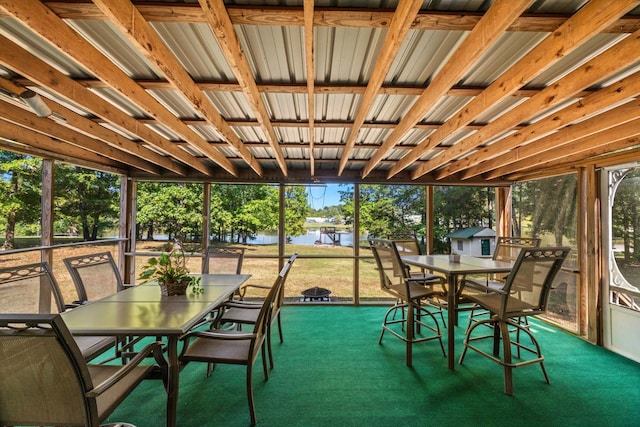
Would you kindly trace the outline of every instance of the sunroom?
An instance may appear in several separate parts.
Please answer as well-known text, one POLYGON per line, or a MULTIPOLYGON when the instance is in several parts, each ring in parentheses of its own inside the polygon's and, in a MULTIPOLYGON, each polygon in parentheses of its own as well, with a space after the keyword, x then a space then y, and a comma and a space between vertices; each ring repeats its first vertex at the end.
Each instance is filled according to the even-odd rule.
POLYGON ((126 283, 135 283, 144 260, 162 250, 164 243, 179 235, 189 245, 192 267, 197 270, 208 247, 223 241, 248 247, 244 270, 259 280, 268 280, 294 251, 300 255, 287 285, 287 303, 292 306, 357 307, 390 303, 381 292, 366 237, 402 231, 403 227, 417 235, 426 253, 447 253, 450 249, 440 237, 460 226, 485 226, 500 236, 540 236, 547 246, 571 246, 572 252, 558 279, 545 322, 635 361, 640 361, 640 346, 636 337, 640 319, 637 242, 638 160, 640 65, 640 10, 638 1, 478 0, 371 2, 305 2, 81 1, 1 0, 0 5, 0 147, 3 151, 3 223, 10 229, 14 188, 10 178, 33 164, 42 177, 38 188, 17 203, 29 203, 31 217, 17 218, 19 224, 38 224, 36 243, 26 247, 6 247, 0 254, 1 266, 40 260, 49 262, 61 282, 66 281, 62 258, 69 252, 111 251, 126 283), (110 182, 108 198, 117 198, 119 220, 108 239, 86 232, 81 225, 62 222, 60 200, 81 197, 63 176, 75 170, 110 182), (297 245, 286 223, 293 199, 302 193, 309 207, 328 194, 340 194, 340 223, 319 224, 308 244, 297 245), (240 238, 241 228, 221 220, 227 216, 238 217, 240 211, 219 210, 227 196, 242 194, 238 209, 250 203, 269 212, 273 219, 268 246, 240 238), (177 211, 202 228, 150 230, 143 208, 161 203, 160 194, 178 184, 199 196, 189 213, 176 206, 185 197, 175 193, 163 209, 177 211), (372 195, 385 194, 384 188, 394 188, 390 209, 411 198, 411 210, 391 217, 395 228, 374 228, 372 195), (444 219, 441 201, 470 208, 466 219, 444 219), (331 290, 328 298, 305 302, 302 291, 317 286, 331 290), (268 205, 260 204, 259 190, 270 194, 268 205), (77 234, 79 238, 64 240, 59 234, 77 234), (471 205, 486 208, 472 216, 471 205), (484 197, 479 204, 468 196, 484 197))

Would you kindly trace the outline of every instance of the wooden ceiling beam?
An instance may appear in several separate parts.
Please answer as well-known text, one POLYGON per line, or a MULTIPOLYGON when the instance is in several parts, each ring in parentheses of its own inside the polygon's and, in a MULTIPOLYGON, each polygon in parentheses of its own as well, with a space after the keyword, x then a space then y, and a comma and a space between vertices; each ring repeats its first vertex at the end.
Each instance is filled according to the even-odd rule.
MULTIPOLYGON (((126 138, 116 132, 104 127, 90 119, 83 116, 57 103, 50 100, 44 101, 53 112, 57 116, 65 119, 58 121, 66 127, 83 134, 90 138, 102 141, 107 144, 124 153, 128 153, 132 159, 126 162, 132 166, 139 161, 141 166, 149 168, 151 164, 155 164, 180 175, 187 175, 187 168, 173 161, 170 157, 166 157, 154 151, 147 148, 143 145, 126 138)), ((11 92, 17 95, 27 89, 23 86, 14 84, 10 81, 0 77, 0 87, 8 87, 10 83, 14 87, 11 92)), ((147 171, 153 173, 159 173, 159 168, 152 168, 147 171)))
MULTIPOLYGON (((355 84, 318 84, 314 83, 314 95, 339 94, 363 95, 367 86, 355 84)), ((307 84, 273 83, 256 84, 260 93, 293 94, 309 94, 307 84)), ((418 96, 425 90, 425 86, 382 85, 379 90, 378 95, 391 95, 418 96)), ((201 90, 216 92, 241 92, 243 88, 237 83, 230 82, 194 81, 201 90)), ((449 96, 464 96, 471 97, 479 95, 487 87, 454 86, 445 94, 449 96)), ((135 82, 146 90, 170 90, 174 88, 168 80, 154 80, 136 79, 135 82)), ((90 79, 75 79, 80 83, 89 88, 108 88, 109 86, 100 80, 90 79)), ((525 88, 514 91, 513 96, 522 97, 532 97, 544 88, 525 88)), ((591 90, 585 90, 583 94, 588 94, 591 90)), ((17 79, 18 83, 27 84, 17 79)))
MULTIPOLYGON (((571 72, 533 97, 498 118, 467 138, 456 143, 450 150, 460 156, 473 151, 483 143, 499 136, 512 129, 514 125, 522 123, 531 118, 558 105, 573 96, 579 91, 605 79, 613 74, 638 61, 640 57, 640 31, 631 35, 571 72)), ((488 147, 459 159, 455 162, 444 167, 436 172, 437 177, 442 178, 500 155, 514 147, 509 146, 505 138, 488 147)), ((418 170, 412 176, 419 176, 418 170)))
MULTIPOLYGON (((625 122, 640 117, 640 108, 633 102, 625 104, 607 111, 606 110, 640 95, 640 71, 631 76, 605 88, 562 110, 537 122, 532 124, 509 136, 504 139, 509 141, 508 146, 515 147, 505 153, 465 170, 462 174, 463 179, 486 173, 491 178, 505 173, 499 171, 504 164, 507 169, 511 169, 515 163, 540 154, 547 146, 551 149, 573 140, 581 136, 574 136, 578 132, 596 132, 605 126, 611 127, 625 122), (560 130, 550 135, 543 137, 556 129, 560 130)), ((506 147, 503 143, 499 141, 500 147, 506 147)))
MULTIPOLYGON (((582 153, 595 148, 610 148, 605 146, 611 142, 638 136, 640 132, 640 101, 634 101, 580 123, 580 126, 571 126, 564 128, 560 131, 514 151, 515 159, 512 163, 496 163, 487 168, 490 172, 485 176, 490 179, 512 174, 521 170, 532 168, 554 159, 562 159, 577 153, 582 153), (522 159, 518 159, 517 153, 523 153, 522 159)), ((470 173, 461 177, 463 179, 471 178, 480 174, 470 173)))
MULTIPOLYGON (((390 10, 357 8, 338 8, 316 7, 313 16, 313 26, 369 28, 385 28, 389 27, 394 11, 390 10)), ((304 26, 304 11, 302 7, 280 6, 248 6, 228 5, 227 10, 233 25, 304 26)), ((481 18, 483 13, 457 11, 453 12, 443 11, 420 11, 411 28, 415 30, 434 30, 471 31, 481 18)), ((207 22, 201 11, 196 4, 174 3, 156 3, 152 4, 133 2, 137 8, 148 22, 174 22, 197 23, 207 22)), ((507 31, 552 32, 561 25, 571 15, 559 14, 523 14, 508 27, 507 31)), ((104 19, 104 14, 91 1, 48 1, 44 2, 52 11, 64 19, 104 19)), ((609 33, 630 33, 640 29, 640 17, 631 15, 621 18, 603 31, 609 33)))
MULTIPOLYGON (((230 127, 226 123, 209 99, 195 84, 188 73, 156 32, 128 0, 95 0, 95 4, 104 12, 107 17, 132 43, 147 59, 150 63, 154 63, 160 69, 175 88, 190 102, 192 107, 208 121, 229 143, 259 176, 261 172, 261 166, 230 127)), ((231 174, 234 170, 226 158, 219 151, 214 149, 199 137, 193 144, 206 155, 220 165, 225 165, 231 174)))
POLYGON ((314 5, 314 0, 304 0, 303 6, 304 24, 305 63, 306 67, 307 95, 308 125, 309 144, 310 174, 313 178, 315 174, 315 155, 314 148, 315 130, 314 132, 315 125, 314 121, 315 115, 315 64, 313 27, 314 5))
MULTIPOLYGON (((0 116, 0 140, 4 139, 28 145, 34 149, 41 153, 46 153, 46 157, 49 157, 71 163, 75 163, 78 160, 95 164, 99 164, 112 170, 117 169, 122 175, 125 169, 123 164, 80 147, 38 132, 9 121, 6 121, 0 116)), ((9 147, 15 146, 15 144, 9 144, 9 147)), ((12 148, 7 149, 14 151, 12 148)))
POLYGON ((122 164, 126 164, 152 174, 160 174, 159 168, 146 161, 139 158, 123 152, 109 145, 99 142, 92 138, 76 131, 68 128, 57 123, 55 119, 38 117, 35 113, 29 112, 22 108, 0 101, 0 117, 4 120, 46 135, 54 139, 60 140, 116 161, 122 164))
MULTIPOLYGON (((485 90, 467 104, 441 127, 418 144, 416 148, 402 158, 388 173, 392 176, 410 165, 417 159, 423 156, 431 149, 491 108, 514 93, 518 89, 590 39, 594 34, 599 32, 640 3, 638 0, 621 0, 613 4, 608 0, 593 0, 588 3, 556 30, 539 43, 498 78, 485 90)), ((458 156, 457 150, 452 148, 449 155, 447 150, 415 171, 414 177, 421 173, 427 173, 458 156)))
POLYGON ((281 149, 279 145, 279 141, 271 124, 270 118, 258 88, 250 66, 243 52, 224 3, 222 0, 198 0, 210 27, 217 39, 220 47, 243 91, 254 111, 272 151, 274 157, 285 177, 287 173, 287 166, 281 149))
MULTIPOLYGON (((88 111, 106 122, 135 136, 191 167, 204 173, 210 169, 204 163, 169 141, 164 139, 140 122, 136 120, 62 73, 15 44, 10 40, 0 35, 0 44, 6 49, 0 49, 0 64, 17 73, 28 78, 33 83, 88 111)), ((184 167, 174 162, 168 162, 163 156, 154 154, 144 158, 180 175, 184 175, 186 171, 184 167)), ((133 154, 136 150, 131 146, 123 143, 122 139, 110 141, 115 145, 120 145, 133 154)))
POLYGON ((531 179, 539 177, 543 173, 556 175, 568 172, 589 165, 593 165, 600 168, 629 163, 637 163, 640 158, 640 137, 634 136, 617 140, 608 139, 611 136, 605 136, 608 140, 602 144, 595 140, 599 138, 595 136, 588 138, 594 141, 593 146, 586 148, 581 145, 582 141, 575 143, 576 151, 563 157, 557 158, 551 158, 547 161, 541 163, 537 163, 534 167, 524 170, 519 171, 509 175, 507 179, 513 179, 518 181, 531 179))
POLYGON ((531 0, 519 0, 515 1, 497 0, 492 4, 487 12, 434 77, 429 85, 416 101, 397 126, 389 135, 380 148, 372 157, 362 173, 364 179, 394 146, 431 110, 448 90, 453 87, 497 40, 514 20, 523 13, 530 4, 531 0))
MULTIPOLYGON (((217 151, 209 146, 206 141, 181 122, 165 107, 132 80, 112 62, 41 3, 34 0, 7 0, 2 2, 1 7, 14 18, 26 26, 88 70, 101 80, 107 82, 111 87, 134 103, 152 117, 156 117, 166 126, 175 132, 232 175, 236 173, 235 166, 217 151)), ((203 163, 199 162, 192 166, 196 168, 200 167, 200 172, 207 173, 212 172, 203 167, 203 163)))
POLYGON ((342 173, 350 156, 361 128, 374 102, 394 59, 402 45, 406 35, 410 29, 423 2, 422 0, 400 0, 394 13, 378 57, 375 62, 374 68, 369 79, 366 90, 359 103, 353 125, 349 131, 348 136, 341 158, 339 166, 338 175, 342 173))

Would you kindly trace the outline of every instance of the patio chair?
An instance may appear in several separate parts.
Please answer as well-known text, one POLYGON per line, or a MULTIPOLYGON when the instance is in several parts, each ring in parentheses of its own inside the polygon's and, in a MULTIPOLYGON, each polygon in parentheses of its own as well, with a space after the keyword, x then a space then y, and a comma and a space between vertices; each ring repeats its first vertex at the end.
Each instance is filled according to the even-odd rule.
POLYGON ((244 257, 245 249, 244 247, 214 247, 210 246, 207 251, 203 259, 202 270, 202 274, 241 274, 244 257))
MULTIPOLYGON (((409 255, 423 255, 422 250, 415 235, 391 235, 387 238, 394 241, 400 256, 409 255)), ((439 278, 439 276, 429 273, 424 270, 418 272, 414 271, 411 271, 411 266, 405 264, 405 268, 409 270, 409 279, 413 281, 418 281, 433 280, 439 278)))
POLYGON ((154 364, 140 364, 144 359, 153 354, 161 365, 165 365, 159 343, 151 343, 126 365, 89 365, 84 359, 80 350, 59 314, 11 314, 1 313, 0 318, 0 426, 25 425, 56 425, 98 427, 154 368, 154 364))
MULTIPOLYGON (((0 313, 16 313, 47 314, 63 312, 70 307, 65 304, 58 284, 47 262, 43 262, 0 269, 0 313)), ((116 347, 116 338, 100 336, 75 336, 75 340, 86 360, 90 360, 110 349, 116 347)))
MULTIPOLYGON (((78 298, 74 303, 66 307, 71 308, 112 295, 123 290, 128 287, 133 286, 124 284, 117 266, 110 252, 104 252, 94 253, 65 258, 63 261, 71 277, 77 292, 78 298)), ((136 337, 118 337, 118 346, 116 349, 117 357, 127 358, 134 354, 133 347, 141 339, 136 337)))
MULTIPOLYGON (((528 247, 539 247, 541 240, 540 238, 514 237, 507 237, 503 236, 498 238, 492 258, 495 260, 513 263, 515 262, 521 250, 528 247)), ((488 276, 482 281, 476 279, 468 278, 463 278, 463 286, 479 291, 484 292, 503 288, 505 283, 506 277, 488 276)), ((489 314, 486 310, 482 310, 477 305, 473 305, 470 310, 468 327, 479 318, 486 316, 489 314)), ((526 317, 520 320, 526 325, 527 321, 526 317)))
POLYGON ((125 288, 120 273, 110 252, 101 252, 65 258, 64 263, 73 280, 79 298, 76 303, 82 304, 109 296, 121 291, 125 288))
POLYGON ((183 337, 184 343, 180 358, 181 364, 185 365, 191 362, 207 362, 207 377, 211 374, 215 364, 233 364, 246 366, 246 388, 252 426, 256 423, 256 418, 252 382, 252 376, 253 366, 258 356, 262 353, 262 362, 265 381, 269 379, 265 351, 265 339, 268 329, 269 316, 275 305, 291 265, 290 263, 286 263, 279 274, 263 302, 258 313, 252 332, 246 332, 233 329, 201 331, 193 331, 188 333, 183 337))
MULTIPOLYGON (((223 304, 220 316, 214 320, 214 327, 218 329, 225 324, 236 324, 240 330, 241 325, 252 325, 256 323, 263 302, 240 300, 232 300, 223 304)), ((273 323, 277 322, 280 343, 283 343, 283 338, 281 316, 281 310, 284 300, 284 286, 288 275, 294 262, 297 258, 297 254, 293 254, 287 262, 288 266, 287 271, 282 281, 280 292, 276 296, 276 300, 272 311, 269 316, 267 336, 267 345, 271 370, 274 367, 271 340, 271 331, 273 323)), ((271 286, 255 284, 249 284, 246 288, 271 289, 271 286)))
POLYGON ((467 349, 471 349, 503 366, 504 370, 504 392, 509 395, 513 395, 512 368, 539 363, 547 384, 549 379, 543 363, 544 359, 539 345, 530 328, 518 321, 520 318, 544 313, 553 281, 570 251, 569 247, 537 247, 521 249, 512 271, 508 276, 503 288, 494 290, 484 294, 470 295, 470 299, 491 313, 491 317, 474 323, 467 329, 462 353, 458 363, 463 364, 467 349), (531 346, 524 345, 518 340, 513 342, 510 336, 513 330, 526 334, 531 340, 531 346), (512 355, 512 345, 533 356, 514 362, 512 355), (493 335, 473 335, 478 327, 487 324, 493 325, 493 335), (477 344, 487 340, 493 341, 492 351, 477 344), (500 341, 502 341, 502 356, 500 356, 500 341))
POLYGON ((445 294, 443 285, 444 280, 436 275, 432 281, 419 283, 410 279, 408 272, 401 260, 399 253, 394 241, 386 239, 370 239, 369 244, 374 256, 379 274, 381 290, 396 297, 396 304, 387 310, 384 317, 379 343, 381 345, 385 330, 411 346, 415 343, 433 340, 439 340, 443 356, 446 356, 442 340, 442 336, 437 318, 427 307, 431 307, 441 313, 441 308, 429 302, 435 298, 444 298, 445 294), (424 328, 430 330, 433 334, 419 337, 413 334, 413 338, 408 338, 406 334, 402 334, 397 331, 398 325, 404 330, 410 328, 418 333, 424 328), (404 312, 411 307, 415 310, 414 325, 407 325, 407 320, 404 312), (401 314, 400 318, 395 318, 398 310, 401 314), (431 319, 433 323, 426 323, 425 319, 431 319))

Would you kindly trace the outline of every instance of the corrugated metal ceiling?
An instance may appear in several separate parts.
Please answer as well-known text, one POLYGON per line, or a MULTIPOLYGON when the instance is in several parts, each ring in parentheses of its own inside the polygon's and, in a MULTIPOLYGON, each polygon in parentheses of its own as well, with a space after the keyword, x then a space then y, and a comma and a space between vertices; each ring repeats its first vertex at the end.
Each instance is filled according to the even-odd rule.
MULTIPOLYGON (((105 111, 99 117, 83 104, 82 94, 71 101, 59 92, 55 82, 35 81, 37 73, 19 68, 9 56, 22 54, 37 58, 79 83, 155 133, 211 166, 209 174, 194 169, 191 174, 202 179, 261 179, 260 168, 283 180, 340 179, 354 181, 398 180, 408 182, 438 182, 438 166, 426 175, 418 175, 421 165, 450 147, 455 147, 481 128, 509 112, 528 108, 526 101, 535 93, 557 82, 627 38, 640 24, 637 5, 632 2, 612 23, 626 15, 628 31, 597 33, 569 52, 558 52, 559 60, 549 65, 530 64, 536 71, 532 77, 513 86, 522 90, 485 105, 480 113, 450 130, 429 150, 416 155, 414 161, 391 176, 389 169, 448 122, 454 123, 475 99, 549 36, 553 24, 544 23, 550 31, 540 31, 534 18, 559 19, 558 26, 592 2, 556 0, 531 1, 519 24, 499 35, 475 63, 463 70, 454 86, 436 99, 427 101, 417 120, 390 148, 381 150, 387 140, 395 138, 398 126, 404 126, 423 93, 442 79, 441 72, 457 56, 471 35, 472 21, 497 10, 504 1, 424 1, 412 28, 407 28, 388 64, 379 64, 389 36, 390 22, 398 2, 372 1, 315 1, 315 26, 307 30, 301 23, 303 1, 268 2, 238 1, 225 3, 234 32, 233 37, 218 38, 196 0, 192 1, 135 2, 150 27, 192 80, 180 82, 186 92, 171 83, 172 79, 182 80, 179 73, 167 75, 155 61, 159 46, 143 38, 153 53, 147 53, 100 10, 101 2, 51 3, 52 13, 60 15, 59 26, 67 26, 97 50, 86 49, 92 61, 71 57, 54 46, 62 41, 48 40, 39 27, 47 19, 34 7, 31 21, 24 21, 15 2, 0 2, 0 35, 17 44, 20 52, 4 52, 0 61, 0 75, 5 82, 30 87, 51 102, 73 107, 74 111, 167 156, 172 155, 134 129, 128 129, 105 111), (89 65, 101 62, 124 72, 173 115, 234 165, 224 166, 198 144, 188 140, 177 124, 164 122, 152 107, 143 103, 132 93, 100 81, 100 72, 89 65), (225 124, 207 123, 201 102, 210 103, 225 124), (365 90, 373 77, 381 77, 383 87, 367 101, 365 90), (346 147, 362 107, 364 123, 357 128, 353 151, 346 147), (313 70, 308 69, 306 31, 313 35, 313 70), (310 71, 315 85, 311 121, 307 84, 310 71), (433 28, 420 27, 435 10, 433 28), (286 171, 277 160, 279 149, 287 163, 286 171), (232 54, 236 37, 243 56, 232 54), (204 98, 195 103, 191 97, 201 89, 204 98), (366 20, 386 11, 385 18, 366 20)), ((634 58, 584 90, 546 109, 530 111, 520 123, 485 140, 480 147, 568 107, 600 87, 634 76, 640 64, 640 47, 634 58)), ((120 158, 117 169, 131 175, 147 176, 120 158)), ((0 95, 0 103, 16 95, 5 89, 0 95)), ((499 184, 521 177, 514 175, 492 180, 499 184)), ((456 182, 455 173, 441 182, 456 182)), ((451 160, 466 157, 462 152, 451 160)), ((603 105, 603 113, 612 107, 603 105)))

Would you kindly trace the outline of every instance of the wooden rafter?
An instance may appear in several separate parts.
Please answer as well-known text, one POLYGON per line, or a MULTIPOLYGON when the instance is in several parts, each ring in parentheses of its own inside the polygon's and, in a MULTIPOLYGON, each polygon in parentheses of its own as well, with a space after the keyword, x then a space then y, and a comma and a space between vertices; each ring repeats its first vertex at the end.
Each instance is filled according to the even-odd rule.
MULTIPOLYGON (((38 85, 49 90, 53 93, 79 106, 116 127, 124 130, 196 169, 206 174, 209 169, 201 160, 196 158, 169 141, 162 138, 156 133, 112 105, 92 92, 18 46, 8 39, 0 35, 0 43, 7 49, 0 49, 0 64, 26 77, 38 85)), ((158 154, 145 152, 141 154, 149 154, 146 159, 181 175, 185 174, 185 168, 158 154)), ((136 151, 132 141, 129 145, 124 139, 113 139, 113 143, 132 153, 136 151)))
POLYGON ((494 177, 517 171, 516 164, 535 156, 549 149, 553 149, 578 138, 585 136, 583 132, 597 132, 606 127, 612 127, 630 120, 640 117, 640 108, 633 103, 620 106, 607 111, 607 109, 640 95, 640 71, 583 99, 579 102, 573 104, 556 113, 526 127, 506 138, 520 141, 519 146, 507 152, 502 155, 465 170, 461 177, 465 179, 485 173, 487 177, 494 177), (568 125, 557 132, 541 139, 537 139, 562 125, 568 125), (536 144, 526 143, 536 139, 536 144), (573 124, 581 119, 579 125, 573 124), (607 112, 598 115, 599 111, 607 112), (591 116, 588 120, 583 120, 591 116))
MULTIPOLYGON (((360 95, 365 93, 366 86, 355 84, 318 84, 314 82, 314 94, 339 94, 360 95)), ((257 84, 260 93, 305 94, 309 93, 307 86, 302 84, 274 83, 266 84, 257 84)), ((386 85, 382 85, 379 90, 379 95, 392 95, 419 96, 424 90, 426 86, 386 85)), ((196 81, 195 84, 202 90, 224 92, 241 92, 242 88, 238 83, 206 81, 196 81)), ((479 95, 487 87, 454 86, 445 95, 450 96, 464 96, 471 97, 479 95)), ((165 80, 149 80, 139 79, 135 82, 146 90, 160 90, 173 88, 172 84, 165 80)), ((513 96, 531 97, 544 88, 522 88, 513 92, 513 96)), ((90 88, 104 88, 109 86, 99 80, 89 79, 78 79, 77 81, 90 88)))
POLYGON ((578 169, 587 165, 594 165, 600 168, 628 163, 637 162, 640 157, 640 137, 635 136, 618 140, 608 140, 603 144, 595 142, 593 147, 585 147, 583 143, 600 138, 594 135, 583 140, 576 141, 573 145, 576 149, 573 153, 560 158, 552 157, 555 154, 551 152, 545 154, 549 160, 536 164, 534 167, 511 174, 507 178, 511 180, 520 180, 537 179, 543 177, 564 174, 578 169))
POLYGON ((364 94, 361 100, 354 120, 354 124, 350 130, 349 135, 344 148, 339 166, 338 174, 342 173, 351 154, 361 127, 365 121, 366 117, 370 110, 395 57, 403 42, 405 37, 411 26, 423 2, 422 0, 400 0, 392 19, 373 71, 364 94))
MULTIPOLYGON (((472 135, 453 146, 449 150, 460 155, 467 153, 479 146, 483 142, 489 140, 508 131, 516 124, 521 123, 542 111, 548 110, 575 95, 575 93, 604 79, 640 59, 640 31, 621 41, 613 47, 579 67, 538 94, 500 117, 472 135)), ((514 147, 509 145, 508 139, 503 139, 491 145, 491 150, 483 150, 467 156, 436 171, 436 178, 443 178, 484 161, 497 156, 514 147)), ((416 178, 421 176, 423 170, 427 169, 428 165, 423 165, 411 175, 416 178)))
MULTIPOLYGON (((354 8, 337 8, 315 7, 313 22, 313 26, 369 28, 388 28, 395 11, 389 10, 354 8)), ((304 26, 304 12, 302 7, 280 6, 242 6, 230 5, 226 7, 233 25, 304 26)), ((454 11, 420 11, 411 29, 421 30, 471 31, 482 17, 481 13, 454 11)), ((177 22, 196 23, 207 22, 196 4, 184 3, 158 3, 152 4, 133 2, 148 22, 177 22)), ((45 1, 46 5, 55 13, 65 19, 104 19, 104 14, 91 1, 45 1)), ((551 15, 524 14, 514 21, 507 31, 552 32, 561 25, 570 15, 555 14, 551 15)), ((640 29, 640 16, 624 16, 603 31, 610 33, 630 33, 640 29)))
POLYGON ((314 53, 313 14, 314 16, 314 0, 304 0, 304 28, 305 50, 306 77, 307 83, 307 98, 308 120, 310 175, 313 177, 315 173, 314 135, 315 121, 315 102, 314 98, 315 90, 315 76, 314 53))
MULTIPOLYGON (((640 101, 634 101, 597 116, 585 121, 579 126, 569 126, 553 134, 541 139, 534 147, 528 145, 513 151, 514 159, 511 163, 500 163, 505 166, 495 166, 488 176, 489 179, 508 175, 537 166, 554 159, 563 159, 568 156, 594 149, 611 149, 606 145, 614 141, 627 140, 640 134, 640 101), (522 158, 518 159, 518 154, 522 154, 522 158)), ((474 171, 461 177, 463 180, 479 175, 474 171)), ((593 155, 605 154, 601 151, 593 155)))
POLYGON ((181 122, 167 109, 131 79, 88 42, 68 26, 40 2, 33 0, 7 0, 2 3, 3 9, 14 18, 30 28, 61 51, 68 55, 99 78, 107 83, 114 89, 129 99, 151 116, 157 117, 163 124, 178 134, 212 160, 232 174, 237 174, 235 166, 218 151, 208 145, 206 141, 181 122))
MULTIPOLYGON (((251 153, 224 120, 207 97, 193 81, 182 65, 178 61, 156 32, 128 0, 96 0, 95 3, 105 14, 128 38, 145 56, 149 61, 157 65, 177 90, 184 95, 194 108, 198 112, 236 149, 242 159, 258 174, 262 175, 262 169, 251 153)), ((217 161, 223 158, 219 152, 208 147, 215 155, 217 161)))
MULTIPOLYGON (((487 109, 497 104, 520 88, 524 82, 530 81, 549 67, 590 39, 592 35, 607 27, 634 6, 637 2, 633 0, 618 1, 613 4, 608 0, 592 0, 555 31, 547 37, 498 78, 485 90, 477 96, 441 127, 420 143, 409 153, 402 158, 388 173, 392 176, 410 165, 448 137, 473 121, 487 109)), ((430 164, 434 164, 434 169, 438 167, 438 161, 446 162, 452 159, 455 154, 449 157, 445 151, 442 159, 437 157, 430 164)), ((431 172, 423 165, 420 169, 420 173, 431 172)))
MULTIPOLYGON (((97 165, 110 168, 112 172, 116 171, 121 174, 124 169, 123 164, 97 154, 72 144, 35 131, 27 127, 22 126, 0 118, 0 142, 3 138, 9 141, 20 141, 21 144, 25 144, 31 146, 31 150, 27 151, 37 150, 37 152, 45 155, 45 157, 58 159, 64 161, 71 159, 77 159, 97 165), (65 153, 64 155, 55 153, 65 153)), ((11 150, 15 149, 12 144, 1 144, 11 150)))
POLYGON ((271 147, 274 156, 283 174, 287 176, 287 166, 275 132, 271 125, 270 118, 258 89, 250 67, 243 53, 231 21, 227 13, 226 8, 222 0, 199 0, 200 4, 210 26, 217 39, 234 74, 253 109, 271 147))
POLYGON ((506 30, 511 24, 531 4, 530 0, 507 1, 503 0, 496 0, 487 12, 438 73, 391 134, 387 138, 379 149, 372 157, 362 173, 363 178, 367 176, 380 161, 411 129, 423 117, 430 111, 447 91, 456 84, 469 69, 493 44, 506 30))
POLYGON ((136 156, 132 156, 106 144, 99 142, 94 139, 60 124, 53 120, 36 116, 34 113, 30 113, 21 108, 5 102, 0 102, 0 116, 4 120, 29 129, 37 129, 37 132, 41 133, 58 140, 63 141, 94 153, 116 161, 122 164, 128 164, 147 172, 154 174, 159 174, 160 170, 148 162, 136 156))

